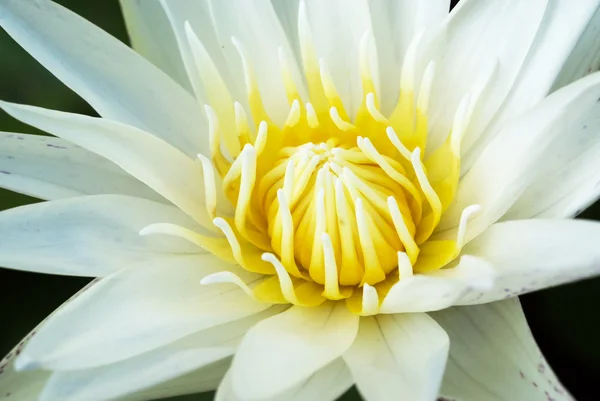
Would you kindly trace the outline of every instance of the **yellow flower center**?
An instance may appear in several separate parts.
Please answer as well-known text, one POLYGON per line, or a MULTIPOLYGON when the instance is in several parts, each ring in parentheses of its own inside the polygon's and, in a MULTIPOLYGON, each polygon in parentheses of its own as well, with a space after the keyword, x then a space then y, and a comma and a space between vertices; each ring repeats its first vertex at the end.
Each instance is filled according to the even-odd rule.
POLYGON ((351 310, 362 315, 375 314, 390 288, 401 280, 443 268, 458 255, 463 244, 466 222, 477 206, 466 208, 454 239, 438 239, 432 234, 456 193, 460 170, 460 141, 471 114, 468 97, 458 107, 453 128, 443 145, 425 155, 428 134, 427 109, 434 73, 433 61, 425 69, 417 95, 415 81, 416 50, 420 37, 415 38, 405 57, 398 103, 388 117, 381 113, 369 61, 371 41, 367 33, 363 39, 360 60, 364 100, 352 119, 348 115, 325 63, 315 57, 305 12, 301 8, 299 21, 302 59, 310 99, 301 99, 282 51, 280 55, 283 79, 290 105, 289 115, 282 127, 274 123, 265 110, 251 64, 241 43, 234 39, 244 67, 250 117, 239 103, 233 102, 217 70, 200 42, 190 33, 190 42, 210 105, 205 107, 210 127, 211 159, 199 155, 204 172, 207 210, 224 236, 219 238, 181 233, 222 258, 238 264, 248 271, 264 275, 263 279, 249 283, 229 271, 207 277, 203 282, 232 282, 239 285, 255 298, 269 302, 317 305, 327 300, 345 300, 351 310), (217 214, 217 191, 222 191, 234 207, 230 215, 217 214), (214 169, 222 179, 214 179, 214 169))

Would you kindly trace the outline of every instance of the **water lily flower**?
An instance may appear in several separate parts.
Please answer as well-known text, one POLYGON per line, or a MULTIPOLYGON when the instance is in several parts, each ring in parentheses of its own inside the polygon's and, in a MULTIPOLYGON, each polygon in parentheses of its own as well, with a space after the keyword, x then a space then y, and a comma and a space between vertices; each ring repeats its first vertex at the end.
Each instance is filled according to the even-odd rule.
POLYGON ((149 399, 217 389, 217 400, 334 400, 355 384, 365 400, 394 400, 531 401, 571 399, 535 345, 516 295, 588 277, 600 273, 600 223, 570 219, 600 195, 600 74, 591 73, 600 45, 596 37, 600 13, 599 0, 463 1, 448 15, 449 1, 179 0, 122 1, 132 42, 140 55, 88 22, 49 0, 0 0, 0 24, 22 47, 98 111, 99 118, 4 102, 0 106, 13 117, 55 136, 0 133, 0 186, 49 201, 0 212, 0 266, 53 274, 100 277, 42 322, 0 365, 0 398, 55 400, 149 399))

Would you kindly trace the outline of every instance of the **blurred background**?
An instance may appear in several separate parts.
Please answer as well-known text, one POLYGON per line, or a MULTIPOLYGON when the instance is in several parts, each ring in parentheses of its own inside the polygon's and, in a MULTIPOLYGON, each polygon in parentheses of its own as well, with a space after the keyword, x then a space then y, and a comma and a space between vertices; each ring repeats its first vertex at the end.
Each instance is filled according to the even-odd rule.
MULTIPOLYGON (((578 401, 596 401, 600 399, 597 388, 600 372, 599 311, 600 278, 580 282, 520 297, 533 333, 544 354, 560 379, 578 401)), ((87 283, 88 279, 37 274, 0 269, 0 354, 4 355, 37 324, 70 296, 87 283)), ((0 99, 12 102, 28 104, 71 112, 95 115, 91 107, 56 79, 16 44, 4 31, 0 31, 0 99)), ((55 0, 107 31, 122 41, 128 43, 127 35, 117 0, 90 1, 72 0, 55 0)), ((39 200, 0 189, 0 210, 36 202, 39 200)), ((0 111, 0 130, 13 132, 40 133, 34 129, 22 124, 0 111)), ((578 218, 600 220, 600 203, 596 203, 578 218)), ((212 400, 211 393, 200 396, 177 397, 170 400, 212 400)), ((344 396, 342 400, 361 400, 354 388, 344 396)))

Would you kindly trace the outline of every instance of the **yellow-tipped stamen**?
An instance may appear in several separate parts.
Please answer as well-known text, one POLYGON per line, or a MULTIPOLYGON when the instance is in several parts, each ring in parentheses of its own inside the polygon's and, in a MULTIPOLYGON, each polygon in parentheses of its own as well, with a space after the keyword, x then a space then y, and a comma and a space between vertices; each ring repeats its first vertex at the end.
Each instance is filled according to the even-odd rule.
POLYGON ((224 271, 209 275, 201 279, 199 283, 202 285, 221 284, 225 283, 237 285, 239 287, 251 298, 255 298, 255 295, 253 291, 239 276, 234 273, 228 271, 224 271))
POLYGON ((220 175, 224 175, 232 164, 227 160, 221 151, 220 144, 221 146, 221 130, 218 117, 215 111, 209 105, 205 105, 204 108, 207 116, 209 127, 209 140, 211 156, 216 168, 220 175))
POLYGON ((234 102, 235 122, 236 129, 238 133, 240 140, 240 145, 242 146, 249 143, 253 143, 253 139, 251 135, 247 116, 243 107, 238 101, 234 102))
POLYGON ((464 246, 466 234, 467 224, 471 217, 476 214, 481 210, 481 206, 475 204, 467 207, 463 210, 461 214, 459 226, 457 234, 456 245, 458 252, 464 246))
POLYGON ((374 57, 371 56, 372 50, 374 48, 372 31, 370 29, 365 32, 361 38, 359 49, 360 49, 359 59, 361 79, 363 88, 363 92, 365 95, 371 93, 375 107, 378 107, 378 101, 375 95, 376 91, 376 79, 374 78, 375 70, 374 72, 371 64, 374 57))
POLYGON ((406 160, 411 161, 411 152, 400 140, 398 136, 393 127, 386 127, 386 133, 391 143, 406 160))
POLYGON ((222 237, 213 237, 202 235, 183 227, 169 223, 157 223, 146 226, 138 233, 143 236, 150 235, 169 235, 184 239, 196 245, 209 252, 230 263, 235 263, 235 259, 231 251, 228 241, 222 237))
POLYGON ((362 311, 361 315, 364 316, 376 315, 379 311, 379 299, 378 294, 376 289, 368 284, 363 285, 362 307, 362 311))
POLYGON ((323 59, 319 59, 319 69, 322 83, 325 95, 326 96, 331 107, 335 107, 339 114, 342 119, 347 120, 348 118, 341 100, 330 73, 329 69, 325 60, 323 59))
POLYGON ((387 200, 388 208, 398 235, 409 257, 411 264, 414 264, 419 254, 419 249, 412 236, 401 213, 396 199, 391 195, 387 200))
POLYGON ((412 263, 409 256, 405 253, 399 251, 397 254, 398 264, 399 276, 400 280, 402 280, 413 276, 413 270, 412 263))
POLYGON ((207 211, 208 215, 212 218, 216 218, 217 200, 217 192, 215 180, 213 167, 209 160, 203 155, 199 154, 197 156, 201 162, 203 170, 204 185, 205 191, 205 199, 207 211))
POLYGON ((222 128, 221 132, 224 144, 232 157, 237 157, 241 149, 234 123, 234 108, 232 100, 228 90, 219 73, 217 68, 202 43, 198 38, 188 22, 186 20, 185 25, 185 30, 196 67, 204 86, 205 91, 212 108, 215 110, 222 128))
POLYGON ((288 59, 283 48, 284 47, 278 47, 278 57, 280 68, 282 73, 282 77, 287 97, 290 104, 294 102, 300 100, 300 95, 290 69, 288 59))
POLYGON ((236 235, 228 222, 221 218, 215 218, 213 221, 214 225, 222 231, 229 243, 233 256, 237 263, 247 270, 258 273, 267 274, 274 274, 274 269, 267 264, 262 262, 261 251, 250 243, 240 241, 236 235))
POLYGON ((333 122, 339 130, 344 131, 351 131, 356 130, 356 127, 350 123, 342 119, 336 107, 331 107, 330 110, 330 116, 333 122))
POLYGON ((413 165, 414 170, 421 188, 425 196, 429 203, 431 210, 431 214, 422 220, 423 228, 418 231, 416 239, 417 244, 424 242, 431 234, 441 218, 442 206, 441 202, 437 194, 431 185, 421 163, 420 148, 416 148, 412 154, 411 160, 413 165))
POLYGON ((383 124, 388 125, 389 123, 388 121, 381 113, 377 108, 374 95, 372 91, 366 95, 366 106, 368 111, 370 115, 373 119, 374 120, 383 124))
POLYGON ((286 128, 287 127, 293 127, 297 125, 300 120, 301 116, 301 112, 300 105, 298 99, 294 100, 290 108, 290 113, 289 111, 288 117, 285 123, 286 128))
POLYGON ((316 113, 314 108, 311 103, 306 103, 307 122, 308 122, 309 127, 313 129, 318 127, 319 125, 319 121, 316 113))
POLYGON ((324 296, 329 299, 336 300, 346 298, 340 293, 337 264, 335 258, 334 250, 329 235, 326 233, 322 233, 320 240, 321 239, 323 246, 323 251, 325 270, 325 279, 323 295, 324 296))

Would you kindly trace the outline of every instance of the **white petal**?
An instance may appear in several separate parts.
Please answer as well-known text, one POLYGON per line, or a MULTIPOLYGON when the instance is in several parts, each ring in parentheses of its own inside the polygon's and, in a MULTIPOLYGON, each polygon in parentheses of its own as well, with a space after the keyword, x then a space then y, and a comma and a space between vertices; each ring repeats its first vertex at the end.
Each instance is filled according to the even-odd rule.
POLYGON ((115 195, 97 195, 34 204, 0 212, 0 265, 11 268, 37 272, 83 276, 104 276, 121 268, 125 264, 140 261, 147 261, 174 253, 185 254, 205 252, 181 239, 139 236, 139 231, 147 225, 157 221, 168 221, 190 226, 191 220, 176 208, 147 200, 115 195))
POLYGON ((315 48, 317 55, 325 60, 328 66, 335 85, 350 117, 353 118, 364 98, 360 70, 360 44, 363 36, 367 31, 372 31, 370 13, 368 1, 364 0, 351 1, 339 0, 322 1, 318 0, 307 0, 308 17, 311 28, 315 48))
POLYGON ((222 46, 233 47, 229 37, 225 42, 221 43, 217 35, 208 0, 189 1, 185 0, 159 0, 169 20, 176 39, 181 58, 197 99, 204 99, 204 92, 201 80, 198 75, 185 30, 185 23, 188 22, 193 30, 199 37, 224 80, 229 86, 229 90, 236 99, 243 100, 243 76, 240 71, 235 70, 236 74, 231 72, 235 71, 228 65, 224 56, 222 46))
MULTIPOLYGON (((152 387, 170 380, 192 373, 198 378, 202 377, 197 370, 204 367, 203 374, 209 374, 213 369, 219 370, 218 366, 211 365, 233 354, 238 344, 247 330, 259 321, 282 311, 283 307, 272 307, 260 313, 193 334, 168 345, 120 362, 95 368, 73 371, 57 372, 53 374, 45 388, 41 400, 77 401, 88 399, 113 399, 152 387)), ((215 388, 199 388, 195 386, 194 391, 207 391, 215 388)), ((176 388, 177 393, 181 394, 181 388, 176 388)), ((178 395, 174 392, 165 395, 178 395)), ((228 362, 224 366, 230 366, 228 362)), ((214 384, 211 380, 210 385, 214 384)))
POLYGON ((554 400, 559 401, 572 400, 549 367, 536 344, 530 331, 517 298, 485 305, 452 308, 430 314, 446 331, 450 338, 451 347, 441 392, 445 397, 465 401, 513 401, 517 400, 538 401, 554 400))
POLYGON ((481 131, 485 129, 512 87, 531 46, 546 9, 547 0, 534 0, 528 1, 512 0, 500 2, 493 1, 463 0, 454 8, 442 34, 447 35, 447 40, 437 65, 435 78, 432 91, 429 115, 431 137, 428 141, 428 149, 433 149, 442 144, 450 132, 455 112, 462 98, 473 89, 473 85, 497 63, 497 70, 490 83, 478 101, 463 141, 467 141, 478 136, 481 131))
POLYGON ((450 6, 450 0, 417 1, 409 0, 370 0, 369 4, 372 23, 378 51, 381 86, 381 110, 386 115, 392 111, 399 94, 400 76, 405 54, 412 38, 421 31, 433 32, 448 14, 450 6))
MULTIPOLYGON (((51 316, 55 315, 60 307, 37 326, 0 361, 0 391, 0 400, 39 401, 39 396, 52 372, 41 370, 22 372, 15 370, 15 361, 25 345, 37 332, 43 323, 47 321, 51 316)), ((97 279, 92 281, 76 293, 68 300, 64 303, 61 307, 67 304, 97 283, 97 279)))
MULTIPOLYGON (((215 390, 223 379, 230 366, 231 358, 227 358, 207 366, 203 367, 184 375, 159 384, 145 390, 142 390, 126 396, 118 398, 119 401, 143 401, 168 399, 172 397, 205 392, 215 390)), ((61 399, 55 401, 63 401, 61 399)))
POLYGON ((17 400, 20 401, 37 401, 40 394, 45 384, 50 376, 50 372, 40 370, 28 372, 19 372, 15 371, 12 362, 2 361, 1 364, 8 363, 0 372, 0 387, 2 391, 0 394, 0 400, 5 401, 17 400))
POLYGON ((453 268, 441 270, 427 274, 416 275, 402 279, 391 288, 381 304, 380 313, 390 314, 424 312, 443 309, 453 305, 466 294, 491 289, 495 278, 495 273, 490 267, 474 258, 467 256, 461 258, 460 264, 453 268))
POLYGON ((573 217, 582 211, 597 199, 600 195, 600 127, 600 102, 596 102, 590 105, 582 105, 580 110, 571 115, 575 119, 569 122, 567 127, 563 128, 565 134, 559 136, 549 145, 541 159, 535 164, 536 176, 526 190, 505 214, 501 220, 511 220, 531 218, 556 218, 573 217))
POLYGON ((0 25, 23 47, 56 76, 88 102, 101 116, 138 127, 160 137, 194 158, 198 153, 209 154, 208 135, 203 134, 206 130, 204 115, 192 97, 157 68, 117 40, 65 8, 48 0, 8 0, 0 2, 0 25))
POLYGON ((499 223, 495 224, 467 245, 463 250, 464 254, 477 256, 492 266, 497 275, 494 286, 488 290, 470 293, 457 304, 473 304, 494 301, 536 290, 586 278, 600 273, 600 246, 600 223, 580 220, 520 220, 499 223))
MULTIPOLYGON (((342 358, 338 358, 313 374, 310 378, 298 385, 276 396, 262 401, 332 401, 336 400, 353 385, 352 378, 346 364, 342 358)), ((225 376, 218 389, 215 399, 215 401, 237 401, 231 381, 231 370, 225 376)))
POLYGON ((359 332, 352 346, 344 355, 344 359, 348 365, 360 392, 366 400, 389 401, 396 400, 429 401, 437 397, 441 383, 448 354, 449 343, 447 334, 435 321, 425 314, 396 314, 361 318, 359 332))
POLYGON ((84 195, 101 194, 120 194, 166 202, 162 197, 109 161, 95 154, 61 139, 44 136, 0 132, 0 186, 21 193, 43 199, 58 199, 84 195))
POLYGON ((514 203, 535 178, 537 173, 557 159, 556 155, 563 150, 553 145, 569 138, 572 130, 579 123, 582 116, 592 117, 589 112, 594 107, 600 95, 600 73, 589 76, 554 93, 545 99, 527 113, 504 128, 485 149, 469 172, 460 180, 458 190, 453 202, 443 216, 437 231, 446 236, 454 236, 463 209, 469 205, 478 204, 482 206, 481 212, 469 221, 466 236, 466 242, 472 239, 500 218, 514 203))
POLYGON ((173 30, 159 0, 119 0, 129 36, 133 49, 162 70, 183 87, 191 91, 191 86, 184 67, 173 30))
POLYGON ((0 102, 0 106, 15 118, 81 146, 110 160, 169 200, 206 227, 212 227, 212 220, 206 210, 202 168, 200 162, 187 156, 164 141, 136 128, 113 121, 104 119, 34 107, 0 102))
POLYGON ((239 400, 258 400, 275 396, 308 379, 311 375, 337 358, 352 344, 358 329, 358 316, 351 314, 342 302, 329 302, 318 307, 303 307, 295 306, 280 315, 264 320, 250 330, 242 342, 232 365, 232 382, 234 391, 239 400))
MULTIPOLYGON (((218 0, 210 0, 210 7, 220 42, 224 45, 223 52, 229 65, 238 74, 242 75, 240 57, 236 50, 231 46, 231 37, 236 37, 246 49, 254 69, 266 111, 276 123, 283 124, 289 113, 289 106, 284 89, 278 53, 278 47, 282 48, 289 62, 291 70, 297 85, 302 85, 301 77, 298 66, 285 33, 270 2, 262 0, 232 0, 225 2, 218 0)), ((301 95, 307 93, 302 86, 299 90, 301 95)))
POLYGON ((237 270, 235 266, 226 264, 209 254, 158 258, 123 269, 103 279, 89 290, 64 307, 44 325, 26 347, 18 360, 19 367, 23 369, 43 368, 55 370, 68 370, 92 368, 124 360, 154 349, 184 337, 194 332, 239 319, 265 309, 270 305, 253 301, 240 288, 228 284, 205 286, 200 285, 200 281, 204 276, 226 269, 232 269, 250 281, 254 275, 237 270))
POLYGON ((597 58, 600 51, 600 42, 597 34, 600 21, 600 0, 582 0, 577 2, 577 7, 573 7, 573 2, 569 0, 554 0, 549 3, 541 24, 532 46, 509 95, 488 128, 480 134, 479 140, 466 152, 461 162, 462 171, 468 171, 478 154, 493 138, 507 121, 518 116, 535 105, 548 94, 596 70, 597 58))

